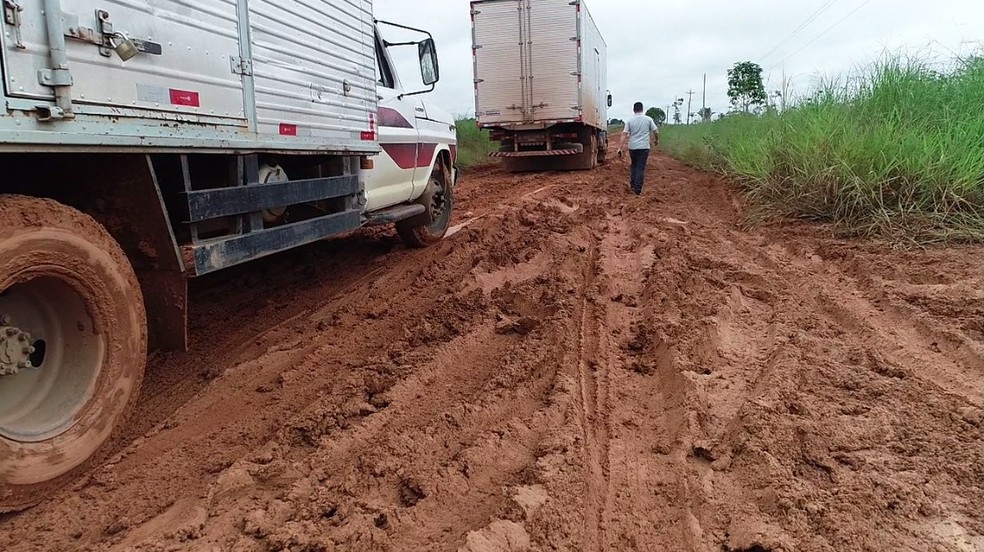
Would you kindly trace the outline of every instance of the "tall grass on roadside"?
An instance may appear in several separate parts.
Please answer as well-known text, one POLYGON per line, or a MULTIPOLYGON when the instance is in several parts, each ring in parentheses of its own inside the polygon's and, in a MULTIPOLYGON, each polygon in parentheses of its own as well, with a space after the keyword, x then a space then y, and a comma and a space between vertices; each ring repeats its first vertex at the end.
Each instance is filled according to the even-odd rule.
POLYGON ((811 97, 784 112, 761 115, 733 115, 714 123, 687 127, 673 126, 664 129, 663 146, 669 153, 692 165, 733 175, 743 184, 759 218, 799 217, 836 223, 841 229, 853 235, 901 238, 919 242, 950 241, 984 241, 984 56, 959 61, 953 70, 943 74, 918 61, 885 60, 863 73, 839 82, 827 82, 811 97))
POLYGON ((477 128, 475 119, 466 118, 456 120, 458 145, 458 163, 461 168, 490 163, 489 153, 498 150, 498 145, 490 140, 488 131, 477 128))

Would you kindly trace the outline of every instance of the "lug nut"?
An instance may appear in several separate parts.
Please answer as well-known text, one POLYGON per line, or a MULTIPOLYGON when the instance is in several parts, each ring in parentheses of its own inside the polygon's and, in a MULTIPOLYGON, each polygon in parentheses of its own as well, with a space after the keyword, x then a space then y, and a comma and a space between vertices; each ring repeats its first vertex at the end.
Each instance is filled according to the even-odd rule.
POLYGON ((6 332, 7 336, 13 336, 17 334, 18 332, 17 328, 7 327, 6 332))
POLYGON ((19 363, 18 366, 19 368, 28 369, 32 368, 33 366, 30 360, 24 361, 19 363))
POLYGON ((26 342, 30 341, 32 337, 31 334, 25 332, 20 334, 19 339, 21 341, 26 342))
POLYGON ((36 352, 36 348, 34 346, 31 346, 27 347, 22 350, 23 354, 33 354, 36 352))

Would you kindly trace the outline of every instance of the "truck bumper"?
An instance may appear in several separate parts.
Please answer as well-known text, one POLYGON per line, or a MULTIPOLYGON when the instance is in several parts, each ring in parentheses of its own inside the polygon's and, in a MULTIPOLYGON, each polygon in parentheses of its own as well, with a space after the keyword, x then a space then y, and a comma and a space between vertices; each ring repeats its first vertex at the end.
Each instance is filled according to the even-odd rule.
POLYGON ((560 156, 577 155, 583 152, 575 149, 560 149, 562 150, 536 151, 504 152, 492 152, 489 157, 498 158, 518 158, 541 157, 549 157, 560 156))

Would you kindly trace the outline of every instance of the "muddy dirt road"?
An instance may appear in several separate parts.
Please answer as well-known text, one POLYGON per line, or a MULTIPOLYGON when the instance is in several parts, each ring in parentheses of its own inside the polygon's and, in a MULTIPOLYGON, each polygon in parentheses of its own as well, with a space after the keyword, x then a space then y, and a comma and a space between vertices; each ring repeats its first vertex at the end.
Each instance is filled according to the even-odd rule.
POLYGON ((191 352, 152 358, 141 405, 116 458, 55 499, 30 511, 0 519, 0 550, 9 551, 549 551, 984 551, 984 459, 981 416, 984 397, 984 253, 975 248, 904 252, 835 239, 813 226, 743 230, 737 198, 725 183, 656 155, 644 198, 628 197, 627 168, 619 159, 592 173, 512 176, 491 168, 466 174, 458 194, 458 227, 446 242, 428 251, 407 251, 390 231, 364 232, 272 260, 228 276, 195 283, 191 352))

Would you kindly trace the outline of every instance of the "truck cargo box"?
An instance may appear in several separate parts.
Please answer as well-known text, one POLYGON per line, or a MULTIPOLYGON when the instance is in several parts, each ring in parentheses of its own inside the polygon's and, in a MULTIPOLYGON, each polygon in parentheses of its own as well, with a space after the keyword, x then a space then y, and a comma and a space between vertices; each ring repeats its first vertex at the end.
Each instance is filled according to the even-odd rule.
POLYGON ((477 120, 480 126, 511 128, 527 125, 549 125, 567 122, 580 122, 601 130, 607 126, 607 46, 583 0, 478 0, 471 3, 477 120))
POLYGON ((372 118, 376 112, 374 20, 371 0, 330 1, 326 0, 196 0, 4 0, 0 38, 0 78, 6 110, 0 112, 0 151, 69 149, 215 150, 371 153, 378 151, 372 118))

